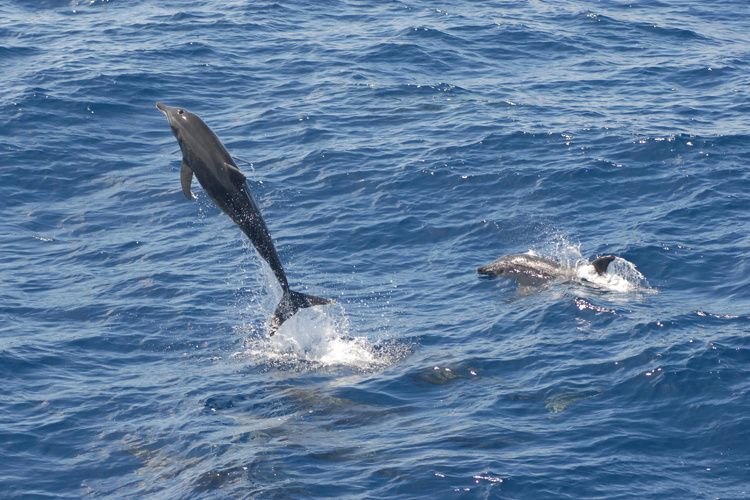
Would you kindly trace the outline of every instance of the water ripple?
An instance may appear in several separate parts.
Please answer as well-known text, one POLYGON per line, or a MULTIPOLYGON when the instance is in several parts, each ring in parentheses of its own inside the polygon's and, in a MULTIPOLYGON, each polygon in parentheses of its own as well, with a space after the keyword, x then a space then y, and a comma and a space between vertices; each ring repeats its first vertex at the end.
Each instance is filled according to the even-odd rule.
POLYGON ((1 486, 10 497, 51 496, 452 497, 747 497, 750 286, 746 265, 750 94, 747 5, 738 0, 715 5, 677 1, 456 3, 328 1, 311 6, 301 2, 147 2, 42 0, 0 4, 0 86, 0 184, 2 249, 0 259, 0 375, 8 381, 0 391, 1 486), (196 185, 197 202, 185 201, 179 185, 180 155, 168 127, 153 105, 158 100, 190 108, 210 124, 246 172, 294 288, 338 299, 335 306, 305 311, 269 340, 265 328, 281 292, 245 238, 196 185), (597 287, 567 281, 529 290, 508 280, 479 280, 475 268, 501 255, 532 251, 573 268, 597 255, 614 254, 621 265, 597 287), (616 290, 615 277, 636 286, 616 290))

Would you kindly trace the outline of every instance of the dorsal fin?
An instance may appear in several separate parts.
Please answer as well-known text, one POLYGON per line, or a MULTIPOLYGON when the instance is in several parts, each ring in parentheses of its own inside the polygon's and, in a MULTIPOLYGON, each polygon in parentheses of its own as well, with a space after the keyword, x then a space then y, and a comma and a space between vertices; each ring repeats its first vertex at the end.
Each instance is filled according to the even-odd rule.
POLYGON ((240 182, 244 182, 246 179, 245 175, 235 166, 229 163, 225 162, 224 161, 224 165, 235 178, 240 180, 240 182))
POLYGON ((606 255, 608 256, 597 257, 592 263, 596 271, 599 275, 605 274, 609 265, 616 257, 613 255, 606 255))
POLYGON ((193 201, 195 198, 191 191, 191 183, 193 175, 192 171, 183 158, 181 166, 180 175, 181 184, 183 193, 185 197, 193 201))

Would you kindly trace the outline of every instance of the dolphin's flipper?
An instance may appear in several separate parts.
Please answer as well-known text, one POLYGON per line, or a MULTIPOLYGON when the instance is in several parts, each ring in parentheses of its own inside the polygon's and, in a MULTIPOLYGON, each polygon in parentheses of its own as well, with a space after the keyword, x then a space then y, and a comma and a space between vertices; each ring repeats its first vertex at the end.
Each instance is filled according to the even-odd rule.
POLYGON ((273 336, 280 326, 300 309, 320 305, 333 304, 335 300, 328 299, 305 294, 291 290, 285 290, 284 294, 275 311, 269 327, 269 335, 273 336))
POLYGON ((607 255, 609 256, 604 256, 596 258, 592 263, 598 275, 602 275, 606 272, 609 265, 616 257, 613 255, 607 255))
POLYGON ((194 200, 196 198, 191 191, 191 183, 193 175, 192 171, 183 158, 181 166, 180 177, 183 194, 190 200, 194 200))

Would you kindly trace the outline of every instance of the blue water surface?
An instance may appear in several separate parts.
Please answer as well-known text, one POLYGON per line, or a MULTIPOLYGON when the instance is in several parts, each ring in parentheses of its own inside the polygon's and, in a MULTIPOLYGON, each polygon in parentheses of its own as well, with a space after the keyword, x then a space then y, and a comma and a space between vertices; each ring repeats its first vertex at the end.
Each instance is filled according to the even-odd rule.
POLYGON ((746 1, 626 0, 376 1, 0 0, 0 497, 303 498, 741 498, 750 496, 750 7, 746 1), (178 184, 181 153, 156 100, 193 110, 213 128, 247 175, 295 290, 337 299, 337 305, 304 310, 269 339, 265 328, 281 291, 239 228, 194 184, 198 202, 186 201, 178 184), (572 265, 605 253, 621 256, 601 287, 559 281, 534 290, 476 276, 476 267, 505 254, 529 251, 572 265))

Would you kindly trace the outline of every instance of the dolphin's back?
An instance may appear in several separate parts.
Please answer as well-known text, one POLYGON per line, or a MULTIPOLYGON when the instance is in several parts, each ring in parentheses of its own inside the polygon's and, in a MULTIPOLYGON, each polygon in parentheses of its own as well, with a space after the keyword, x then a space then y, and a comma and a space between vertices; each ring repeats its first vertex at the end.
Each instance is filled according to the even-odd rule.
POLYGON ((215 202, 240 228, 250 240, 263 259, 268 263, 284 291, 288 289, 287 278, 269 231, 258 206, 248 189, 245 176, 239 169, 224 146, 211 128, 196 115, 192 115, 190 123, 178 139, 183 153, 183 164, 193 172, 204 190, 215 202))
POLYGON ((509 275, 524 274, 535 274, 552 276, 560 273, 560 265, 552 260, 528 254, 513 254, 502 257, 491 263, 478 268, 477 272, 481 274, 497 276, 503 274, 509 275))

